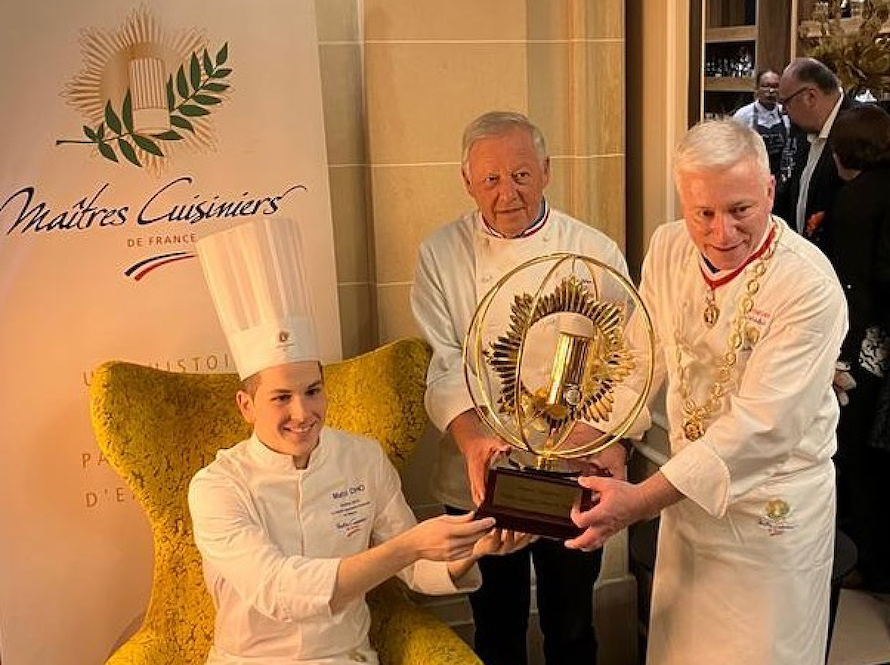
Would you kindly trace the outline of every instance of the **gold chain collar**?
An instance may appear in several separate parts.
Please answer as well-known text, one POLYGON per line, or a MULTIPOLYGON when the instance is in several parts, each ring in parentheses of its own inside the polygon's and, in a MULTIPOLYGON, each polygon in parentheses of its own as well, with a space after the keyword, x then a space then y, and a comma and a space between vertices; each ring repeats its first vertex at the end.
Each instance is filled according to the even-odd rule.
POLYGON ((705 421, 717 412, 727 391, 727 385, 732 378, 733 370, 737 360, 737 353, 744 341, 743 327, 746 317, 753 308, 754 298, 760 288, 760 281, 766 271, 768 263, 774 254, 784 227, 771 219, 770 223, 776 226, 776 234, 769 247, 748 270, 749 277, 738 303, 735 316, 730 326, 730 333, 727 339, 726 350, 720 358, 714 382, 709 390, 707 400, 700 406, 690 396, 688 371, 683 365, 679 332, 675 329, 675 337, 680 395, 683 400, 683 429, 686 440, 693 441, 699 439, 704 433, 706 429, 705 421))

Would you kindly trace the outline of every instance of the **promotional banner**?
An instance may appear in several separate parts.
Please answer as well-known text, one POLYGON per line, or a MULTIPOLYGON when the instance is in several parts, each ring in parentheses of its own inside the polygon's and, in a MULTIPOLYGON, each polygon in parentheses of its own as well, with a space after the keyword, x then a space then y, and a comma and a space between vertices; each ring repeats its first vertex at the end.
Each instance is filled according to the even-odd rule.
POLYGON ((142 0, 137 3, 103 0, 42 3, 6 0, 0 28, 0 392, 0 661, 5 665, 87 665, 100 663, 140 624, 150 589, 152 543, 146 520, 127 489, 98 452, 91 431, 87 394, 93 368, 106 360, 121 359, 179 372, 234 372, 196 257, 193 242, 204 235, 256 217, 299 219, 323 356, 329 360, 340 358, 338 310, 313 2, 309 0, 142 0))

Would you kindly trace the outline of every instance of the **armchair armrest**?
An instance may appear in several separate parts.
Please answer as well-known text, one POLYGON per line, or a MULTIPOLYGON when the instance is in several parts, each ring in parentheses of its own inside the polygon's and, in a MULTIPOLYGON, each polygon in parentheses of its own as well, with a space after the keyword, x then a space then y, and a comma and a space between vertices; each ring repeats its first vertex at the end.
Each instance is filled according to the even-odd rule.
POLYGON ((465 642, 443 622, 426 609, 420 607, 409 598, 398 580, 391 579, 367 595, 371 609, 372 621, 370 632, 371 643, 378 652, 381 665, 483 665, 479 659, 465 642))
POLYGON ((150 630, 142 629, 137 632, 108 658, 104 665, 171 665, 181 661, 169 638, 150 630))

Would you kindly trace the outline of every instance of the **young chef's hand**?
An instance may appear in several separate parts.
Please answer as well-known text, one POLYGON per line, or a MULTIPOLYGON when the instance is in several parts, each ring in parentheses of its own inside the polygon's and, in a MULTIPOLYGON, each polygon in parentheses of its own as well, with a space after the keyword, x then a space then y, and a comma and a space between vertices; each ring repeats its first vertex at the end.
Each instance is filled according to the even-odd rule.
POLYGON ((421 522, 398 537, 406 539, 420 558, 438 561, 453 561, 473 556, 476 543, 491 533, 496 521, 491 517, 475 520, 473 512, 460 515, 444 515, 421 522))
POLYGON ((487 555, 505 555, 518 551, 536 541, 538 537, 533 535, 505 529, 495 528, 477 542, 473 550, 473 557, 477 559, 487 555))

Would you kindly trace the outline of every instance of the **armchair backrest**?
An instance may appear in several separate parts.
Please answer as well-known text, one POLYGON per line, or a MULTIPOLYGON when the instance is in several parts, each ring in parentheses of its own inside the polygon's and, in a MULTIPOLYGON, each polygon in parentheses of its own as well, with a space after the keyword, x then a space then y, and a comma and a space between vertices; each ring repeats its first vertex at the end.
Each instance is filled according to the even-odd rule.
MULTIPOLYGON (((234 398, 240 382, 235 374, 191 374, 177 373, 116 361, 103 364, 94 373, 90 391, 92 421, 97 443, 111 466, 120 474, 148 516, 154 542, 154 567, 151 597, 142 628, 118 652, 122 657, 114 662, 127 663, 126 650, 155 639, 169 651, 158 655, 164 665, 190 665, 203 662, 212 641, 214 611, 203 581, 200 556, 194 544, 187 502, 187 487, 192 476, 215 457, 217 451, 246 438, 251 431, 238 412, 234 398)), ((332 427, 366 435, 379 440, 399 470, 421 436, 427 422, 423 404, 425 375, 430 355, 428 346, 418 339, 400 340, 361 356, 324 367, 325 385, 329 400, 327 423, 332 427)))

